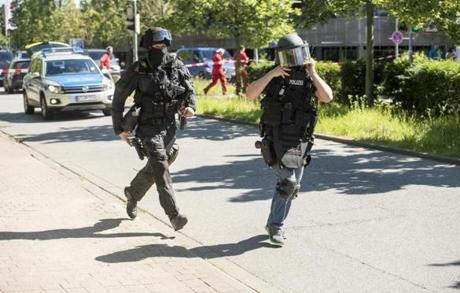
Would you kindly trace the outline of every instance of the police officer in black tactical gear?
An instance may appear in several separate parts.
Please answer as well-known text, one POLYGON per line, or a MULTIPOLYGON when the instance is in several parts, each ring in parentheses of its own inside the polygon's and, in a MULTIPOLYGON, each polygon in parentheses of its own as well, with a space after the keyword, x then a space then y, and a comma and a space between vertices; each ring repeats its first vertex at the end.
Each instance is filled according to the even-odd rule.
POLYGON ((115 132, 123 140, 130 142, 131 126, 125 126, 124 107, 126 99, 134 92, 134 106, 138 114, 137 123, 133 132, 144 150, 148 160, 146 166, 141 170, 124 190, 127 201, 127 212, 130 218, 134 219, 137 214, 137 202, 141 200, 151 186, 155 183, 159 196, 161 205, 170 220, 172 226, 176 231, 184 227, 188 219, 180 213, 174 194, 169 168, 173 156, 177 155, 177 150, 175 142, 176 122, 175 118, 177 112, 182 117, 193 117, 195 110, 195 96, 194 89, 189 72, 181 61, 167 50, 171 43, 172 39, 170 32, 164 28, 154 27, 146 30, 140 45, 148 50, 148 57, 132 64, 126 71, 116 85, 112 107, 113 127, 115 132))
POLYGON ((308 45, 295 32, 281 37, 278 42, 276 66, 259 79, 251 83, 247 88, 246 95, 248 99, 254 99, 263 93, 264 97, 261 101, 262 111, 260 122, 260 129, 262 140, 256 143, 256 147, 260 148, 265 162, 275 171, 278 178, 275 193, 272 200, 270 213, 265 227, 269 235, 269 240, 273 245, 282 246, 285 239, 283 225, 291 205, 291 200, 297 197, 304 168, 310 162, 310 152, 313 142, 313 133, 317 117, 315 96, 322 102, 330 102, 333 98, 331 88, 320 78, 315 69, 315 61, 310 56, 308 45))

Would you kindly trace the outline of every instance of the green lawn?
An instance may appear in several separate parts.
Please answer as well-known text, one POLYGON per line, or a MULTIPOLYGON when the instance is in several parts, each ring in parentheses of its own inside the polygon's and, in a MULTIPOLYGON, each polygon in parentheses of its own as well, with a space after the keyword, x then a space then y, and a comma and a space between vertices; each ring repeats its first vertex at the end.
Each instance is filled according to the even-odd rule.
MULTIPOLYGON (((372 142, 440 155, 450 156, 460 158, 460 117, 445 117, 422 120, 411 117, 403 113, 396 113, 387 107, 359 108, 350 109, 337 103, 320 106, 320 118, 315 132, 326 134, 351 138, 360 141, 372 142)), ((248 101, 244 97, 234 98, 213 98, 199 95, 198 100, 198 113, 248 122, 257 122, 261 112, 258 101, 248 101)))

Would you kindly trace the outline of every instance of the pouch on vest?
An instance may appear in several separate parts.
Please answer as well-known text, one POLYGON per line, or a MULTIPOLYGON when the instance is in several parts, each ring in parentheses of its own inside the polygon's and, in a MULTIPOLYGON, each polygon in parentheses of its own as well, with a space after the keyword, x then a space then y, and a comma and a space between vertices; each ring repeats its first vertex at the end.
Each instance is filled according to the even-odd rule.
POLYGON ((284 167, 291 168, 297 168, 301 167, 305 165, 305 159, 304 155, 306 151, 307 147, 307 143, 300 143, 297 147, 289 148, 284 154, 281 158, 281 163, 284 167))
POLYGON ((281 103, 273 101, 265 101, 267 102, 262 102, 263 114, 262 112, 261 122, 267 124, 272 125, 276 125, 280 124, 281 120, 282 107, 281 103))

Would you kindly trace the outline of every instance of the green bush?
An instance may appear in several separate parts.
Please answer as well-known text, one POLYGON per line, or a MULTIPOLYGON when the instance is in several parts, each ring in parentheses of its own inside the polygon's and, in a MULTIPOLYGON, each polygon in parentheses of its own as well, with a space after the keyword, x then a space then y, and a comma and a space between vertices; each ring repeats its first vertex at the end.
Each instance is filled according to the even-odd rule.
MULTIPOLYGON (((387 62, 384 67, 383 72, 382 80, 379 89, 379 95, 385 98, 394 98, 400 96, 402 89, 402 85, 405 79, 406 71, 411 67, 408 54, 404 54, 399 58, 391 62, 387 62)), ((424 53, 414 54, 413 64, 418 64, 426 62, 429 62, 429 60, 424 53)))
POLYGON ((403 109, 423 115, 436 116, 447 114, 460 114, 460 64, 454 61, 437 61, 423 62, 412 66, 405 70, 405 74, 399 77, 401 90, 394 98, 396 102, 400 103, 403 109))
POLYGON ((266 62, 261 62, 257 64, 253 63, 248 67, 249 81, 250 82, 254 81, 258 79, 264 75, 270 69, 274 66, 274 62, 268 61, 266 62))
POLYGON ((330 62, 317 62, 316 65, 317 70, 318 74, 322 77, 331 88, 333 91, 334 96, 338 96, 341 91, 341 74, 340 76, 341 69, 340 65, 336 63, 330 62))
MULTIPOLYGON (((364 59, 360 59, 356 61, 347 61, 342 64, 341 69, 340 75, 341 79, 341 90, 339 95, 337 98, 338 101, 345 104, 350 104, 363 97, 365 94, 366 66, 366 62, 364 59)), ((383 75, 385 64, 384 62, 374 62, 374 80, 373 92, 374 98, 378 93, 377 89, 383 78, 383 75)))

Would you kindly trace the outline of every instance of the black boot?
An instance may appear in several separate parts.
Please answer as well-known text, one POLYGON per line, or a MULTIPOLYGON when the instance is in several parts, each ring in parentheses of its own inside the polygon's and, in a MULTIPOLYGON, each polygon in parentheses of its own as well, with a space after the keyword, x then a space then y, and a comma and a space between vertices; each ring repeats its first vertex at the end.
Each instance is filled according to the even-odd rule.
POLYGON ((128 215, 131 219, 135 219, 137 215, 137 200, 129 193, 128 188, 127 186, 124 190, 124 193, 127 199, 127 203, 126 210, 128 215))
POLYGON ((171 218, 170 219, 171 224, 175 231, 177 231, 181 229, 187 224, 188 220, 186 216, 179 214, 171 218))

